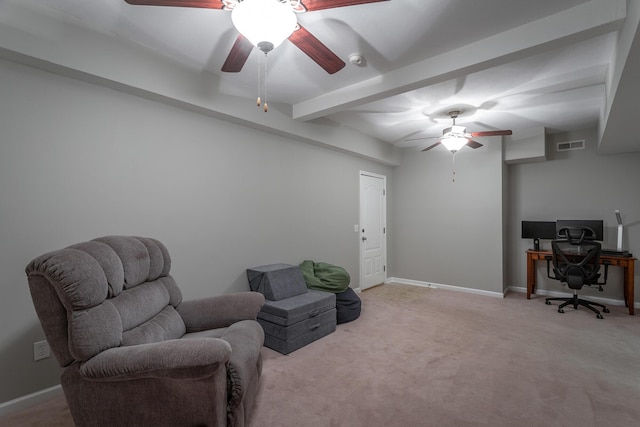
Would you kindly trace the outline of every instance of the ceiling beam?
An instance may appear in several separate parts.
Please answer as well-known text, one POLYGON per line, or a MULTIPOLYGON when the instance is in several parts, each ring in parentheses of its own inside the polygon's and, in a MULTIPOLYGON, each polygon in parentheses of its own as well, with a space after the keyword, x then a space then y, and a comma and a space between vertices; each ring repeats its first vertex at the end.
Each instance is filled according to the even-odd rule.
POLYGON ((481 40, 472 43, 449 52, 395 70, 388 73, 293 105, 293 118, 304 121, 326 116, 339 111, 452 79, 514 61, 530 55, 557 48, 619 29, 626 16, 626 0, 592 0, 578 6, 481 40))
POLYGON ((618 38, 615 50, 616 57, 611 63, 607 88, 607 102, 600 123, 598 152, 603 153, 621 153, 635 151, 639 151, 639 144, 640 140, 637 136, 635 118, 636 106, 640 105, 640 82, 637 77, 640 72, 640 2, 629 2, 628 16, 618 38))

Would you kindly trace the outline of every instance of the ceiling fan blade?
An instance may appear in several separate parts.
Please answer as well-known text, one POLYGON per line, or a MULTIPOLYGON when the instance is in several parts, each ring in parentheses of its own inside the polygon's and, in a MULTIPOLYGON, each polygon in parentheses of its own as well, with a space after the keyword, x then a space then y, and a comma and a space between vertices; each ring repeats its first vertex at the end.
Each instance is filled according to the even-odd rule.
POLYGON ((497 130, 495 131, 488 131, 472 132, 470 133, 472 137, 493 136, 512 135, 512 131, 510 130, 497 130))
POLYGON ((330 74, 333 74, 342 69, 346 64, 341 59, 319 40, 304 28, 301 25, 289 38, 290 41, 306 54, 326 71, 330 74))
POLYGON ((483 145, 476 141, 469 139, 467 143, 465 144, 471 148, 476 149, 482 147, 483 145))
POLYGON ((422 150, 421 150, 422 152, 427 151, 441 144, 441 142, 439 141, 434 144, 433 144, 422 150))
POLYGON ((390 1, 388 0, 302 0, 301 2, 307 11, 312 11, 333 8, 356 5, 372 3, 384 1, 390 1))
POLYGON ((237 72, 241 71, 249 56, 253 48, 253 46, 249 40, 241 34, 239 34, 220 71, 227 72, 237 72))
POLYGON ((208 8, 209 9, 224 9, 224 4, 222 0, 125 0, 126 3, 133 5, 167 6, 178 7, 208 8))

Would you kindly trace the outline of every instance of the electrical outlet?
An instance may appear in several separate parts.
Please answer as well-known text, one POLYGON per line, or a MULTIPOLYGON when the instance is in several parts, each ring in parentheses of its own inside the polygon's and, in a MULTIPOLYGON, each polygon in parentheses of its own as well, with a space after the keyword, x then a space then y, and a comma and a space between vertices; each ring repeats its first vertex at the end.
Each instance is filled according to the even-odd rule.
POLYGON ((43 340, 44 341, 35 342, 33 346, 33 361, 37 361, 51 357, 50 356, 50 348, 47 341, 43 340))

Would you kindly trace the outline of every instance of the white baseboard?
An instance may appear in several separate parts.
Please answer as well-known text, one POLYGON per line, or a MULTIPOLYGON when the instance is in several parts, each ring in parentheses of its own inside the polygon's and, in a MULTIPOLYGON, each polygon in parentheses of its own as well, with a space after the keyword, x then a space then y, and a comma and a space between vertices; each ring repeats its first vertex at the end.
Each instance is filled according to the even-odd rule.
MULTIPOLYGON (((504 293, 480 290, 476 289, 437 283, 420 281, 410 279, 406 279, 394 277, 390 277, 385 280, 384 284, 403 284, 431 288, 435 289, 440 288, 455 291, 475 294, 494 297, 503 298, 509 292, 526 293, 526 287, 509 286, 504 293)), ((584 297, 597 302, 607 305, 616 306, 625 306, 625 301, 621 299, 604 298, 590 295, 584 297)), ((572 293, 547 290, 541 289, 537 289, 535 295, 553 297, 570 297, 572 293)), ((640 302, 634 302, 634 308, 640 309, 640 302)), ((357 288, 355 292, 360 292, 361 288, 357 288)))
MULTIPOLYGON (((596 296, 590 295, 584 295, 584 298, 606 305, 617 306, 625 306, 625 301, 622 299, 618 299, 604 298, 596 296)), ((573 293, 565 292, 561 292, 542 289, 536 289, 535 295, 543 296, 548 297, 571 297, 573 293)), ((512 292, 525 293, 528 291, 525 287, 521 287, 509 286, 507 290, 512 292)), ((640 308, 640 303, 634 301, 634 308, 640 308)))
POLYGON ((480 295, 500 298, 504 298, 504 293, 500 292, 497 292, 481 290, 476 289, 437 283, 420 281, 415 280, 392 277, 385 280, 385 284, 402 284, 418 286, 432 288, 436 289, 438 288, 455 291, 475 294, 480 295))
POLYGON ((64 395, 60 384, 52 387, 11 400, 6 402, 0 403, 0 417, 23 410, 56 397, 64 395))

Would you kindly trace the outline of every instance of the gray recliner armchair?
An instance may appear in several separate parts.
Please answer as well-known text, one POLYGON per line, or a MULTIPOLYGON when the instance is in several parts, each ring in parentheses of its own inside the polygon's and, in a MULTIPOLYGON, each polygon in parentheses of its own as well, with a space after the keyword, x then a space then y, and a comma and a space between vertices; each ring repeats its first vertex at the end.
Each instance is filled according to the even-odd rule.
POLYGON ((30 290, 35 308, 52 351, 63 369, 61 382, 74 422, 79 426, 111 426, 124 425, 147 426, 243 426, 248 419, 255 400, 262 368, 261 350, 265 333, 255 318, 265 302, 263 295, 255 292, 244 292, 183 302, 181 292, 169 271, 171 263, 168 251, 163 244, 152 238, 107 236, 51 252, 35 258, 26 268, 30 290))

